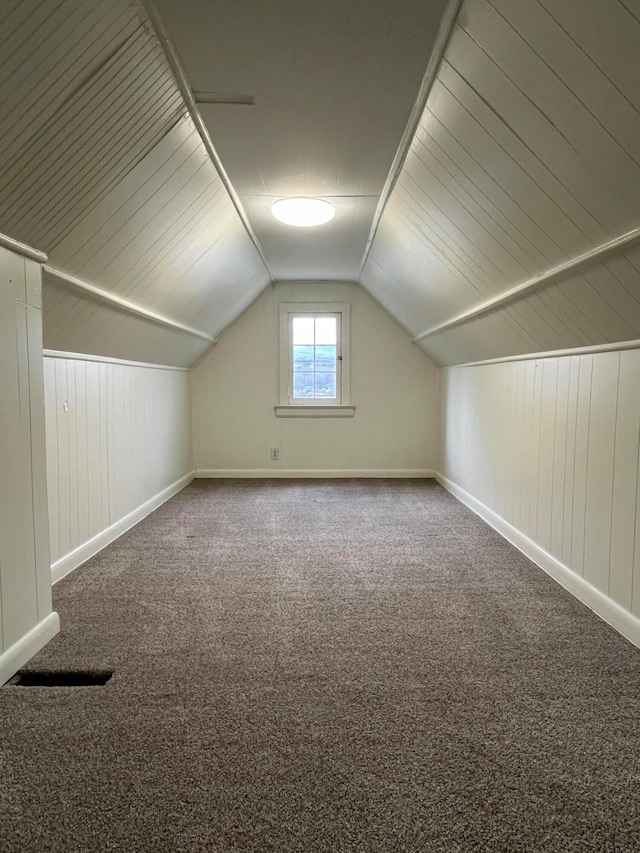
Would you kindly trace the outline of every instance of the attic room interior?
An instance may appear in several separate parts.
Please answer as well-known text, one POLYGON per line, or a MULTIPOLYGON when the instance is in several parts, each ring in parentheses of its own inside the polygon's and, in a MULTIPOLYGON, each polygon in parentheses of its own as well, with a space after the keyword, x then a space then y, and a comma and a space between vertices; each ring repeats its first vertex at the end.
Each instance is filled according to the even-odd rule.
POLYGON ((0 383, 0 849, 9 853, 133 851, 369 851, 546 851, 639 851, 640 828, 640 1, 634 0, 5 0, 0 5, 0 383))

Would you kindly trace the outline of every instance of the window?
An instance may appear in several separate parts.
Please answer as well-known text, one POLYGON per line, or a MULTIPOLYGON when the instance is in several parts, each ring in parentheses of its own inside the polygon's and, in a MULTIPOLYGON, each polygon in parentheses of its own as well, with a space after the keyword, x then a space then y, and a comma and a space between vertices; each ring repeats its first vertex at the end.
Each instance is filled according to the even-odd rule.
POLYGON ((351 416, 354 408, 350 406, 349 357, 349 335, 350 305, 342 303, 288 304, 280 305, 280 406, 275 408, 278 416, 351 416))
POLYGON ((291 325, 290 338, 292 345, 292 379, 289 394, 289 403, 320 401, 336 403, 340 398, 340 372, 338 368, 342 356, 339 352, 338 343, 341 318, 339 314, 300 315, 290 314, 289 321, 291 325))

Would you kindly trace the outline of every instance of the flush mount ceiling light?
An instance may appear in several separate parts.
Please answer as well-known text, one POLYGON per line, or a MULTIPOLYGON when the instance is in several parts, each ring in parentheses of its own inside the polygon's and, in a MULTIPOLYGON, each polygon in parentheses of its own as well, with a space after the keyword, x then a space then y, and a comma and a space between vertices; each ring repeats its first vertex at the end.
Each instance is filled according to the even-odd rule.
POLYGON ((332 203, 323 199, 304 197, 279 199, 273 203, 271 208, 273 216, 280 222, 297 227, 312 227, 324 224, 333 219, 335 215, 335 209, 332 203))

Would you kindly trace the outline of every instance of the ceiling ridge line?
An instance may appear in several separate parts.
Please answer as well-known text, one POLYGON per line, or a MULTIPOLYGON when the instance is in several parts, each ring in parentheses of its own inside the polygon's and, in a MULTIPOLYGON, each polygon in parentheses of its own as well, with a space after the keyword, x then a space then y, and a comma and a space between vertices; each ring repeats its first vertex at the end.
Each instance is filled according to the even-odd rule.
POLYGON ((271 280, 274 278, 261 245, 250 224, 239 198, 221 161, 199 109, 182 63, 160 16, 155 8, 153 0, 141 0, 142 6, 146 14, 151 27, 161 47, 181 93, 184 99, 188 112, 199 134, 205 148, 249 237, 254 245, 271 280))
POLYGON ((578 271, 628 247, 640 240, 640 226, 546 271, 496 296, 490 298, 472 308, 460 313, 448 320, 430 328, 412 338, 414 343, 440 332, 445 331, 501 307, 506 304, 540 288, 545 288, 562 277, 578 271))
POLYGON ((110 305, 153 322, 204 340, 211 344, 215 344, 217 340, 204 332, 167 316, 143 307, 125 298, 90 284, 76 277, 48 265, 44 263, 43 271, 47 277, 64 286, 74 289, 110 305))
POLYGON ((413 107, 386 180, 381 192, 370 230, 357 279, 360 280, 384 211, 403 167, 433 86, 436 80, 464 0, 448 0, 448 5, 442 17, 426 71, 421 84, 419 92, 413 107))

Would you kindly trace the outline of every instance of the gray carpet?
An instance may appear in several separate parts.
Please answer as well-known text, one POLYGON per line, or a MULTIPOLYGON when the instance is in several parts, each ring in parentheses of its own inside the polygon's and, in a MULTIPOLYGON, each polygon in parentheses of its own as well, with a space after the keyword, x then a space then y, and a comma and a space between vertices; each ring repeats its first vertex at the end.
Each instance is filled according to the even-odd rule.
POLYGON ((300 851, 640 851, 640 653, 432 481, 198 481, 54 588, 54 600, 64 630, 30 665, 31 669, 114 669, 107 686, 82 688, 3 687, 0 691, 0 849, 5 853, 124 851, 300 851))

